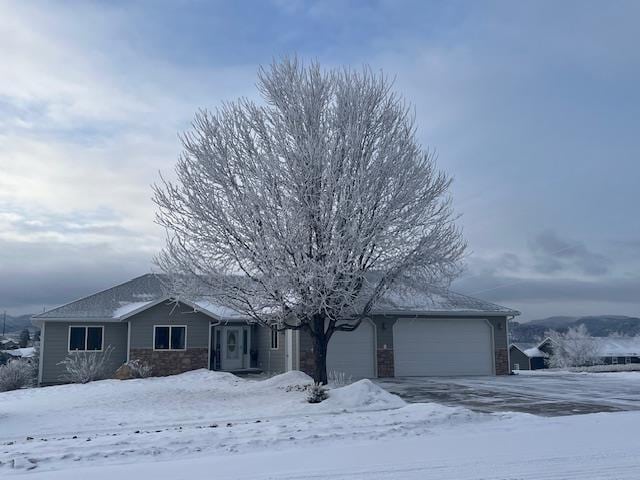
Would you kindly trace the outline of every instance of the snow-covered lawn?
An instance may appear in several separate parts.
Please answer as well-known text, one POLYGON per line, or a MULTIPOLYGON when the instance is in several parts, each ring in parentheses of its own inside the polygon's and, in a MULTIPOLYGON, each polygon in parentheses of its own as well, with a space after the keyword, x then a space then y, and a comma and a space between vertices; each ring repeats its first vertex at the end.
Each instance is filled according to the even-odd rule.
POLYGON ((305 394, 293 386, 310 382, 304 374, 293 372, 263 381, 245 380, 223 373, 198 371, 172 377, 124 381, 109 380, 85 385, 70 385, 0 393, 0 478, 19 473, 19 478, 55 480, 73 478, 124 479, 263 478, 358 478, 510 479, 547 478, 614 479, 639 478, 640 466, 640 412, 609 413, 548 419, 520 413, 479 414, 461 407, 447 407, 433 403, 408 405, 366 380, 332 391, 329 400, 315 405, 305 403, 305 394))

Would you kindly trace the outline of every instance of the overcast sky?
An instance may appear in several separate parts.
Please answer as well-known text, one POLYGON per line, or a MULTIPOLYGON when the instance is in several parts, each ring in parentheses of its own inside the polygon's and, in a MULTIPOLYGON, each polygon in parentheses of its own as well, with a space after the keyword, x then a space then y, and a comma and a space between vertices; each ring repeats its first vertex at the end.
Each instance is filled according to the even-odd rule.
POLYGON ((0 2, 0 308, 12 313, 31 313, 83 296, 151 270, 151 258, 163 244, 163 233, 154 223, 150 187, 160 172, 171 172, 180 149, 177 133, 187 128, 196 108, 212 108, 239 96, 257 97, 254 87, 256 68, 285 53, 321 61, 325 66, 367 64, 396 77, 396 88, 415 106, 421 143, 438 151, 440 166, 454 177, 453 196, 470 249, 465 275, 455 283, 456 290, 522 310, 524 320, 553 315, 621 314, 640 315, 640 87, 640 2, 569 2, 487 2, 305 2, 283 0, 244 2, 0 2))

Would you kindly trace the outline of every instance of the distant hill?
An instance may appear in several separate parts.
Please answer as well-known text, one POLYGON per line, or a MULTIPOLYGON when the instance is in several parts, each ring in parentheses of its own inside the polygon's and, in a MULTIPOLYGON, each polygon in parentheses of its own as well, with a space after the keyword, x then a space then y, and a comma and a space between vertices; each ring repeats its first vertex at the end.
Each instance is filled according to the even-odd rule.
MULTIPOLYGON (((31 320, 31 314, 27 314, 19 316, 14 316, 6 315, 6 321, 5 330, 7 334, 16 333, 21 331, 25 328, 27 328, 31 331, 35 331, 36 327, 32 325, 31 320)), ((3 315, 0 311, 0 335, 2 334, 3 322, 3 315)))
POLYGON ((633 336, 640 335, 640 318, 615 315, 601 315, 599 316, 571 317, 567 316, 556 316, 532 321, 524 323, 514 322, 510 323, 511 342, 516 343, 530 343, 539 341, 544 337, 544 333, 548 330, 555 330, 564 332, 570 328, 583 324, 592 336, 603 337, 618 333, 624 335, 633 336))

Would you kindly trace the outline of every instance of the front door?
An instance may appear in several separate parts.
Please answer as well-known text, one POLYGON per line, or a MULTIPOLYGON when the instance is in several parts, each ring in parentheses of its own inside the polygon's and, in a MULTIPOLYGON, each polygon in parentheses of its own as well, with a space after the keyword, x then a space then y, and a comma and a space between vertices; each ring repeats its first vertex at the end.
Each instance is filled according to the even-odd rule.
POLYGON ((243 368, 243 342, 242 327, 227 327, 222 328, 222 342, 221 346, 222 354, 222 364, 221 366, 223 370, 235 370, 243 368))

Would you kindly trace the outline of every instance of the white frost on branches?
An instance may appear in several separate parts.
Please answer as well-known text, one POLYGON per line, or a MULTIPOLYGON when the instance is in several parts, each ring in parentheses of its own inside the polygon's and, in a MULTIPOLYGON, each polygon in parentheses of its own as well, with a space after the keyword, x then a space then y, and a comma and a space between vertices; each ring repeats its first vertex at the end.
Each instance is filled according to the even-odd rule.
POLYGON ((107 368, 110 357, 114 349, 112 346, 108 346, 103 352, 73 352, 61 362, 57 364, 64 366, 65 372, 61 379, 67 382, 74 383, 87 383, 106 378, 110 373, 107 368))
POLYGON ((27 361, 22 359, 12 359, 5 365, 0 365, 0 392, 9 391, 31 386, 35 383, 34 367, 27 361))
POLYGON ((596 364, 600 359, 600 348, 597 342, 589 333, 584 324, 580 324, 579 326, 571 328, 565 333, 561 333, 554 331, 550 331, 545 334, 551 339, 552 345, 552 353, 549 358, 549 367, 556 368, 582 367, 596 364))
POLYGON ((262 106, 245 99, 226 104, 216 112, 200 111, 195 118, 192 129, 182 137, 184 150, 176 167, 177 181, 162 180, 154 189, 154 200, 158 207, 157 221, 169 231, 168 245, 157 259, 162 270, 171 276, 173 295, 211 299, 265 324, 276 323, 282 328, 304 328, 314 336, 330 337, 334 330, 352 330, 386 290, 409 279, 420 284, 447 284, 458 272, 465 245, 457 226, 448 195, 450 179, 436 168, 434 154, 423 150, 416 140, 415 125, 410 109, 392 89, 389 79, 368 70, 322 70, 318 64, 306 65, 287 59, 259 72, 258 88, 264 99, 262 106))

